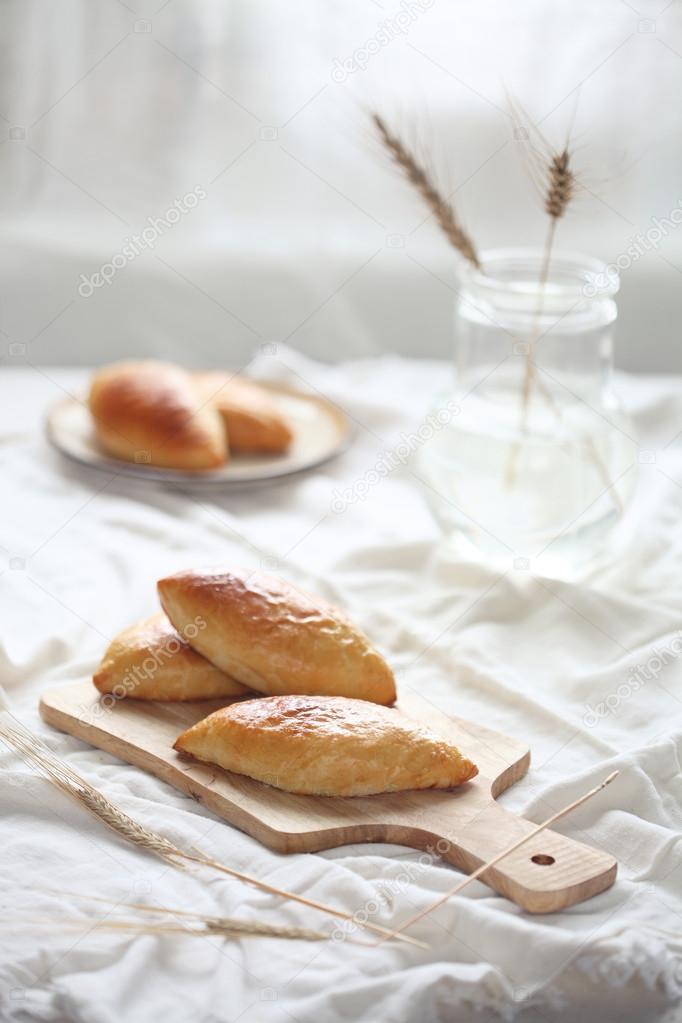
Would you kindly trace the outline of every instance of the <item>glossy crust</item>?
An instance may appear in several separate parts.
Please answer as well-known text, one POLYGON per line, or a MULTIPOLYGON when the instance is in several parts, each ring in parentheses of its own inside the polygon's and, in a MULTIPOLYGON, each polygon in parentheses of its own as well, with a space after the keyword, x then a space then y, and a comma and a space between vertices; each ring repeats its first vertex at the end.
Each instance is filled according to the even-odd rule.
POLYGON ((174 626, 184 634, 185 626, 200 615, 207 627, 190 640, 194 648, 219 667, 247 686, 269 695, 293 693, 345 696, 385 704, 394 702, 396 695, 394 678, 390 668, 364 635, 343 613, 321 599, 304 593, 285 581, 256 571, 237 569, 223 572, 185 571, 161 580, 158 589, 162 606, 174 626))
POLYGON ((93 679, 96 688, 102 693, 114 693, 118 698, 131 697, 143 700, 186 701, 243 695, 247 690, 235 680, 218 669, 189 646, 172 626, 164 614, 160 613, 123 630, 110 644, 93 679))
POLYGON ((234 453, 266 453, 277 454, 285 451, 293 439, 292 431, 267 390, 254 382, 239 376, 219 371, 208 371, 193 374, 193 379, 202 399, 209 402, 222 415, 227 431, 230 449, 234 453))
POLYGON ((173 745, 175 749, 198 759, 294 793, 329 796, 359 796, 410 789, 450 788, 472 779, 479 771, 457 748, 431 731, 403 716, 399 711, 341 697, 280 696, 242 702, 217 711, 184 732, 173 745))
POLYGON ((107 453, 117 458, 142 464, 186 470, 206 470, 218 467, 226 461, 228 450, 224 427, 220 415, 210 404, 202 405, 189 375, 179 367, 163 362, 146 361, 142 362, 124 362, 105 367, 96 373, 91 384, 89 402, 98 442, 107 453))

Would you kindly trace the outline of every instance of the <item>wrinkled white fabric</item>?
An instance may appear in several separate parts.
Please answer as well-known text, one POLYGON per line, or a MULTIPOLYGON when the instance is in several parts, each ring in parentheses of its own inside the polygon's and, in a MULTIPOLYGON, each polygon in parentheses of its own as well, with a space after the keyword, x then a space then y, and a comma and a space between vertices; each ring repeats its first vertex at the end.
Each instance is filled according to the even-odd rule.
POLYGON ((78 892, 126 902, 142 901, 316 926, 318 915, 225 879, 204 880, 172 869, 125 844, 1 747, 3 927, 0 931, 0 1016, 10 1022, 70 1020, 85 1023, 262 1020, 448 1021, 461 1019, 664 1020, 682 994, 682 779, 680 775, 682 676, 677 656, 661 656, 679 633, 682 602, 682 452, 678 441, 682 404, 678 379, 620 378, 646 451, 630 535, 616 559, 575 582, 537 579, 527 572, 493 570, 447 551, 408 469, 395 471, 342 513, 332 510, 334 492, 349 487, 421 420, 447 371, 444 365, 390 358, 323 368, 283 348, 261 358, 254 371, 318 389, 338 402, 354 420, 355 442, 345 455, 315 472, 275 486, 235 493, 183 493, 75 469, 47 448, 41 421, 48 404, 85 382, 85 371, 15 369, 3 374, 0 433, 3 464, 2 679, 16 713, 61 755, 129 813, 180 843, 196 843, 220 860, 353 913, 369 903, 378 923, 396 924, 452 885, 456 873, 437 862, 421 865, 418 852, 396 847, 352 846, 314 855, 276 855, 156 779, 41 724, 37 712, 38 697, 48 686, 89 674, 113 633, 155 609, 155 579, 177 569, 215 563, 263 565, 345 606, 389 657, 401 680, 449 710, 529 742, 534 759, 529 775, 501 797, 504 804, 538 822, 619 767, 620 779, 560 825, 560 831, 613 853, 620 862, 618 881, 608 892, 559 914, 533 918, 480 884, 424 921, 413 932, 431 944, 429 952, 390 944, 374 950, 350 942, 314 944, 248 938, 240 941, 110 934, 90 930, 109 908, 75 899, 78 892), (649 679, 614 698, 635 667, 649 664, 649 679))

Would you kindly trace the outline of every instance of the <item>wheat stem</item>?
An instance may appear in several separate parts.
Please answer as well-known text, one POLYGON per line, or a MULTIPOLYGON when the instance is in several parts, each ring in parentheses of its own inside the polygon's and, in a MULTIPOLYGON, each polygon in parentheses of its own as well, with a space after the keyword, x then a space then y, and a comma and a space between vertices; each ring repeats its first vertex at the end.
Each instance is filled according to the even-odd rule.
MULTIPOLYGON (((144 920, 98 920, 88 925, 88 930, 124 931, 132 934, 149 935, 175 935, 204 937, 217 936, 228 938, 238 938, 250 936, 279 938, 312 941, 330 941, 329 935, 305 928, 289 927, 227 917, 214 919, 197 917, 196 922, 186 924, 165 922, 155 923, 144 920)), ((55 929, 55 919, 25 919, 17 923, 33 926, 42 925, 55 929)), ((60 920, 59 927, 63 926, 80 929, 80 923, 60 920)), ((167 913, 177 915, 177 910, 169 909, 167 913)))
MULTIPOLYGON (((549 222, 538 282, 538 297, 531 332, 527 342, 525 357, 525 368, 521 394, 520 433, 526 435, 528 427, 528 417, 533 387, 537 374, 535 364, 535 349, 540 336, 540 323, 543 316, 546 288, 549 277, 552 254, 558 221, 563 217, 575 193, 575 176, 571 166, 571 155, 567 145, 562 151, 551 155, 547 169, 548 180, 544 201, 544 208, 549 218, 549 222)), ((513 486, 516 479, 522 440, 516 440, 511 451, 506 476, 506 487, 513 486)))
MULTIPOLYGON (((50 889, 45 889, 48 893, 80 899, 105 905, 111 910, 134 910, 139 913, 183 918, 187 919, 187 928, 177 924, 170 925, 181 933, 195 934, 218 933, 228 936, 250 935, 275 936, 308 940, 329 940, 329 934, 305 928, 277 925, 238 918, 218 916, 174 907, 141 903, 122 903, 96 896, 77 892, 56 892, 50 889)), ((141 928, 149 926, 138 921, 132 921, 121 924, 126 927, 128 923, 141 928)), ((168 926, 162 923, 161 928, 168 926)))
MULTIPOLYGON (((66 896, 90 902, 96 902, 109 907, 110 911, 117 910, 133 910, 145 914, 186 918, 188 925, 194 923, 196 929, 177 927, 180 933, 200 934, 205 933, 223 933, 227 936, 245 934, 278 936, 308 940, 330 940, 330 936, 326 933, 305 928, 267 924, 259 921, 243 920, 239 918, 217 916, 200 912, 161 905, 121 902, 80 892, 60 891, 47 888, 42 891, 62 897, 66 896)), ((147 926, 131 920, 132 925, 143 927, 147 926)))

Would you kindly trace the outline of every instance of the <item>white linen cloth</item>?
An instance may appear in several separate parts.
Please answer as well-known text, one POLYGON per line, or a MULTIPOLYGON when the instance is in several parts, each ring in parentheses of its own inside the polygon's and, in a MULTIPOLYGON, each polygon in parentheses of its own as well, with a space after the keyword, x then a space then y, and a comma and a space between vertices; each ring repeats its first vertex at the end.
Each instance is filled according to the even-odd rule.
POLYGON ((332 511, 333 493, 353 484, 426 413, 447 367, 390 357, 323 368, 282 347, 261 358, 254 371, 320 389, 346 409, 356 427, 355 443, 341 458, 305 476, 264 489, 189 494, 73 468, 49 449, 41 432, 47 405, 85 382, 86 371, 13 369, 2 376, 0 438, 3 463, 2 678, 15 712, 62 756, 129 813, 179 843, 195 843, 218 859, 270 882, 355 912, 368 905, 376 922, 396 925, 454 883, 456 872, 438 862, 420 864, 418 852, 397 847, 353 846, 314 855, 277 856, 160 781, 41 724, 36 703, 46 687, 90 674, 109 638, 125 625, 156 610, 155 580, 175 570, 215 563, 261 565, 334 600, 350 612, 394 664, 400 681, 455 713, 530 742, 532 770, 500 800, 538 822, 619 768, 620 779, 559 825, 562 832, 610 851, 620 861, 618 881, 608 892, 558 914, 533 918, 479 883, 423 921, 413 933, 431 943, 429 952, 390 943, 374 950, 347 941, 319 944, 248 938, 240 941, 112 934, 90 930, 109 907, 76 899, 72 892, 316 926, 323 917, 231 881, 183 874, 130 847, 1 747, 3 927, 0 932, 0 1017, 13 1023, 37 1020, 100 1023, 151 1021, 381 1021, 669 1019, 682 992, 681 730, 682 674, 674 651, 682 604, 682 454, 677 436, 682 419, 679 379, 620 379, 643 440, 635 537, 615 561, 572 584, 537 578, 512 568, 502 574, 448 552, 408 469, 393 472, 342 513, 332 511))

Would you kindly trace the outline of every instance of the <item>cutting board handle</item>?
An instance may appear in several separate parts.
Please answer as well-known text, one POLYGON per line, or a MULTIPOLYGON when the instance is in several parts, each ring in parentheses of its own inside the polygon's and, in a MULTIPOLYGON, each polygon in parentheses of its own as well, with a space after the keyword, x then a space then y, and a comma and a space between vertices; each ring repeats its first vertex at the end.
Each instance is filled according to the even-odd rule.
MULTIPOLYGON (((538 834, 483 875, 481 880, 531 913, 548 913, 558 911, 599 893, 612 885, 616 877, 617 863, 613 857, 602 851, 583 844, 548 829, 538 834)), ((447 814, 427 815, 417 828, 411 827, 400 829, 400 836, 392 833, 387 839, 422 848, 469 873, 494 857, 533 830, 535 824, 506 810, 491 799, 463 825, 459 821, 460 833, 448 827, 447 814)))

